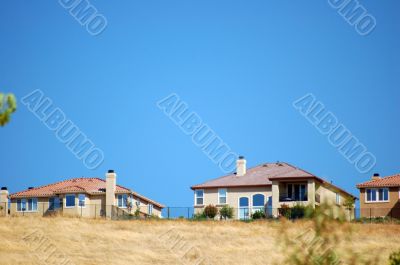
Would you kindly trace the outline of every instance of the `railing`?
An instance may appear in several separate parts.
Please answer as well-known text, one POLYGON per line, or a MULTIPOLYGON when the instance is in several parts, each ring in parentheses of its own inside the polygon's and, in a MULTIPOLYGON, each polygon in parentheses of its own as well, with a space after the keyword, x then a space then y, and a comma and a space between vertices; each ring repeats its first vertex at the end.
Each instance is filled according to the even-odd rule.
POLYGON ((287 193, 280 193, 279 196, 279 202, 285 202, 308 201, 308 198, 307 193, 303 195, 295 195, 293 194, 289 196, 287 193))
MULTIPOLYGON (((108 206, 100 204, 91 204, 87 203, 80 205, 76 205, 71 207, 67 207, 62 204, 58 206, 47 202, 39 202, 32 207, 34 209, 18 208, 16 203, 11 203, 11 209, 6 210, 8 208, 6 203, 0 203, 0 216, 72 216, 94 218, 105 218, 106 216, 107 209, 109 210, 111 218, 118 219, 122 218, 126 219, 130 217, 132 218, 136 216, 135 213, 141 218, 147 218, 152 215, 147 213, 149 209, 147 205, 139 206, 140 207, 135 206, 131 208, 122 208, 115 206, 108 206)), ((154 214, 159 215, 159 211, 153 209, 154 214)))
MULTIPOLYGON (((39 202, 36 211, 16 211, 15 204, 11 205, 14 209, 9 210, 6 203, 0 203, 0 217, 9 216, 73 216, 91 218, 106 218, 106 210, 107 206, 98 204, 87 204, 84 206, 77 206, 70 208, 62 208, 51 210, 48 204, 39 202)), ((280 208, 260 207, 254 207, 250 206, 248 207, 232 208, 232 219, 251 220, 257 211, 262 213, 261 218, 270 218, 285 217, 291 219, 296 219, 304 217, 304 213, 301 208, 285 207, 280 208)), ((363 222, 400 222, 400 207, 396 208, 367 208, 345 209, 344 211, 349 220, 355 220, 363 222)), ((161 211, 162 219, 211 219, 200 214, 204 211, 204 207, 166 207, 161 211)), ((110 206, 111 210, 111 218, 115 220, 146 219, 154 217, 147 213, 147 206, 142 206, 138 208, 135 205, 132 209, 126 208, 120 208, 116 206, 110 206)), ((224 219, 218 212, 214 220, 224 219)), ((158 215, 159 211, 153 210, 158 215)), ((218 207, 219 211, 222 208, 218 207)))

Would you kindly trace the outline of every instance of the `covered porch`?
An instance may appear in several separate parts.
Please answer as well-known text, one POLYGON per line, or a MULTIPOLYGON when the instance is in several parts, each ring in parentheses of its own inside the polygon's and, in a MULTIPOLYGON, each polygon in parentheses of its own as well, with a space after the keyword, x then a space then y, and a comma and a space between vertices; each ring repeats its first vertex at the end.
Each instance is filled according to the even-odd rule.
POLYGON ((316 195, 316 184, 314 179, 282 179, 278 180, 272 180, 272 206, 273 216, 277 217, 279 209, 282 205, 286 205, 292 207, 297 204, 301 204, 308 205, 314 207, 319 200, 316 195))

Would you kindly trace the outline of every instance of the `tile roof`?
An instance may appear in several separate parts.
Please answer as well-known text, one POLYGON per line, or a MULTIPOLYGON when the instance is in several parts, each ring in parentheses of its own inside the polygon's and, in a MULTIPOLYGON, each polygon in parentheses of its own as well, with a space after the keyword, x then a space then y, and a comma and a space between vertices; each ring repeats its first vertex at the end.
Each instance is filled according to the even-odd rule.
POLYGON ((273 180, 296 179, 302 180, 312 178, 316 179, 322 183, 332 187, 349 195, 357 199, 357 197, 334 185, 325 180, 314 175, 306 171, 284 162, 278 162, 274 163, 266 163, 247 169, 245 176, 237 176, 236 173, 231 174, 207 181, 201 184, 195 185, 191 187, 192 190, 206 188, 214 188, 237 187, 271 186, 273 180))
MULTIPOLYGON (((25 190, 20 192, 14 193, 9 196, 11 199, 18 198, 41 197, 48 197, 53 196, 57 194, 74 193, 85 193, 91 195, 101 194, 105 194, 106 185, 106 181, 102 179, 98 178, 74 178, 71 179, 47 185, 25 190)), ((123 187, 119 185, 116 185, 116 194, 132 194, 146 201, 150 202, 159 207, 164 207, 163 205, 147 198, 127 188, 123 187)))
POLYGON ((367 181, 359 184, 357 184, 357 188, 374 187, 400 187, 400 174, 397 174, 395 175, 384 177, 380 179, 367 181))

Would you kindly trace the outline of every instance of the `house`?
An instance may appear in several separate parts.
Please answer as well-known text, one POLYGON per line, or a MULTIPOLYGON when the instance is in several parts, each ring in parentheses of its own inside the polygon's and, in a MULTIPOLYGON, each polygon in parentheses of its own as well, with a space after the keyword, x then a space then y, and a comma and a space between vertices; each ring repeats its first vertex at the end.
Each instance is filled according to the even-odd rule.
POLYGON ((161 217, 161 211, 164 206, 129 189, 116 184, 116 174, 113 170, 109 170, 106 175, 106 179, 94 178, 75 178, 35 188, 31 187, 26 190, 8 195, 6 187, 2 189, 0 198, 3 202, 7 196, 10 200, 10 212, 11 216, 27 215, 34 215, 43 216, 57 214, 61 214, 64 216, 79 216, 96 218, 97 217, 105 217, 112 218, 118 215, 126 215, 135 213, 142 216, 157 216, 161 217))
MULTIPOLYGON (((290 207, 296 204, 310 205, 315 208, 319 206, 322 202, 330 203, 338 208, 346 209, 344 203, 348 201, 354 202, 357 198, 351 194, 336 186, 306 171, 284 162, 270 163, 266 163, 247 169, 245 157, 240 156, 236 163, 237 169, 235 173, 207 181, 201 184, 195 185, 190 188, 194 191, 194 201, 195 213, 201 213, 206 205, 214 205, 220 208, 227 204, 234 208, 234 214, 236 219, 246 219, 251 217, 251 214, 258 210, 265 211, 267 215, 276 217, 279 216, 279 210, 284 204, 290 207)), ((354 218, 354 212, 347 210, 348 218, 354 218)))
POLYGON ((358 184, 357 187, 360 191, 360 217, 387 217, 400 218, 400 174, 393 175, 384 177, 380 177, 379 173, 375 173, 372 177, 371 180, 358 184))

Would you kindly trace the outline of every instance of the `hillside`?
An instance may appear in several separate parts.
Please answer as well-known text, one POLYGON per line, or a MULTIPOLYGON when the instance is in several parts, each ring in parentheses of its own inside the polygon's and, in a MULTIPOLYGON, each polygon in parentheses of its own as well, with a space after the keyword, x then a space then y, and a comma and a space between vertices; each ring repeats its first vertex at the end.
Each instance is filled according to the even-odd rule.
MULTIPOLYGON (((276 239, 282 224, 277 222, 255 222, 251 223, 233 222, 199 222, 177 221, 118 221, 92 220, 69 218, 0 218, 0 265, 35 264, 80 264, 84 265, 105 264, 115 265, 136 264, 148 265, 161 264, 278 264, 283 260, 285 252, 278 244, 280 240, 276 239)), ((350 243, 345 243, 344 238, 339 247, 341 254, 346 253, 351 249, 359 253, 364 258, 381 257, 380 264, 386 264, 389 253, 400 248, 400 225, 354 224, 350 226, 354 232, 350 243)), ((307 222, 290 223, 290 232, 294 238, 310 228, 311 224, 307 222)))

